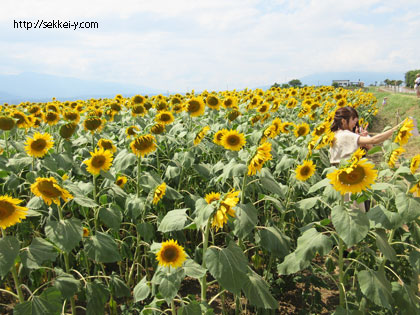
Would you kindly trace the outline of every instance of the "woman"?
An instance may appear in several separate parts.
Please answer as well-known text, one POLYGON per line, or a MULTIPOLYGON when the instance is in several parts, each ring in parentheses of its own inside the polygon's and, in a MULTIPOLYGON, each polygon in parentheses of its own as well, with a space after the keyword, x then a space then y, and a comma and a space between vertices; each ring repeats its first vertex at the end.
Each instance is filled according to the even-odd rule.
POLYGON ((357 111, 351 107, 344 107, 337 110, 330 130, 335 133, 335 138, 332 146, 330 149, 330 163, 333 165, 338 165, 341 160, 348 160, 355 151, 360 147, 371 148, 373 145, 381 143, 387 139, 400 127, 401 123, 398 125, 384 132, 371 137, 368 136, 368 132, 360 126, 356 132, 352 132, 358 123, 359 117, 357 111))
MULTIPOLYGON (((335 138, 332 146, 330 149, 330 163, 335 166, 338 166, 341 160, 349 160, 354 152, 360 147, 370 149, 373 145, 381 143, 387 139, 399 128, 402 123, 382 133, 376 135, 372 137, 368 136, 368 131, 358 126, 359 117, 357 111, 351 107, 344 107, 337 110, 330 130, 335 133, 335 138)), ((365 202, 359 204, 354 200, 352 208, 357 208, 364 212, 368 211, 370 207, 370 201, 366 200, 365 202)), ((350 201, 350 192, 344 195, 344 201, 350 201)))
POLYGON ((420 74, 419 72, 416 76, 416 78, 414 82, 415 83, 414 88, 416 91, 417 97, 420 98, 420 74))

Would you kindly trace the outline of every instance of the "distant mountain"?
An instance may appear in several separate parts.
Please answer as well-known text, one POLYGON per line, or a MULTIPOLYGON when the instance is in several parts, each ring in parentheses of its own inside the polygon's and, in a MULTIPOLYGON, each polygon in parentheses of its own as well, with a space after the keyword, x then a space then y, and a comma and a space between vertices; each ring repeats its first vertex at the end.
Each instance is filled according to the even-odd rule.
POLYGON ((54 97, 62 101, 69 100, 96 98, 108 98, 113 97, 117 94, 121 94, 124 96, 131 96, 137 94, 154 94, 165 93, 168 91, 164 91, 142 86, 109 82, 87 80, 28 72, 26 72, 16 75, 0 75, 0 103, 17 103, 26 101, 37 102, 49 101, 54 97))
POLYGON ((303 85, 316 85, 314 86, 323 85, 331 85, 333 80, 349 80, 352 82, 357 82, 359 81, 364 82, 365 86, 373 84, 382 82, 387 79, 392 80, 404 80, 405 73, 401 72, 323 72, 313 74, 299 78, 303 85))

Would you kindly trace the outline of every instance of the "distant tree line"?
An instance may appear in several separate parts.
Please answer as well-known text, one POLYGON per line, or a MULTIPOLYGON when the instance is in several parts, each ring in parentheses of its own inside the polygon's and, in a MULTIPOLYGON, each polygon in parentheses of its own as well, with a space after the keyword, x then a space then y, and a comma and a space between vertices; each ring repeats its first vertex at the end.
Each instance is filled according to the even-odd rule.
POLYGON ((385 79, 384 82, 385 86, 389 86, 396 87, 400 86, 403 82, 402 80, 393 80, 385 79))
POLYGON ((411 70, 405 73, 405 86, 413 88, 414 86, 414 81, 416 77, 417 73, 420 73, 420 70, 411 70))
POLYGON ((287 83, 280 84, 276 82, 271 87, 289 88, 290 87, 300 87, 302 86, 302 82, 301 81, 297 79, 293 79, 287 83))

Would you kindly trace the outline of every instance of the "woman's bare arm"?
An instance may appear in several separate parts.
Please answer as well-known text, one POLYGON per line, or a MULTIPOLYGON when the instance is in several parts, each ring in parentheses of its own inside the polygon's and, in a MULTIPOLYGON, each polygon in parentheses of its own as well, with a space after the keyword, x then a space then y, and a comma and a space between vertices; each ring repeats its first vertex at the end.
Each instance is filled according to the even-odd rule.
POLYGON ((391 137, 394 131, 398 130, 402 124, 403 122, 398 125, 384 132, 371 137, 360 136, 358 139, 358 145, 360 146, 373 145, 381 143, 390 137, 391 137))

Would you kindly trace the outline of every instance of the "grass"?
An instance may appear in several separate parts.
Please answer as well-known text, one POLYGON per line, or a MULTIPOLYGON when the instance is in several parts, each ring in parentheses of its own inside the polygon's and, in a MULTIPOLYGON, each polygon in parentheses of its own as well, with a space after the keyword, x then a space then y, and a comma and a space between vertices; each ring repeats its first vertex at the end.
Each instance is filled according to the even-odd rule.
MULTIPOLYGON (((385 126, 393 126, 408 117, 413 117, 420 124, 420 101, 415 94, 401 93, 393 93, 379 90, 377 87, 369 88, 369 92, 373 94, 378 99, 378 113, 374 119, 369 129, 373 132, 381 132, 385 126), (382 102, 384 97, 388 97, 386 106, 382 106, 382 102)), ((405 157, 410 158, 417 154, 420 154, 420 136, 413 136, 404 147, 406 150, 405 157)))

